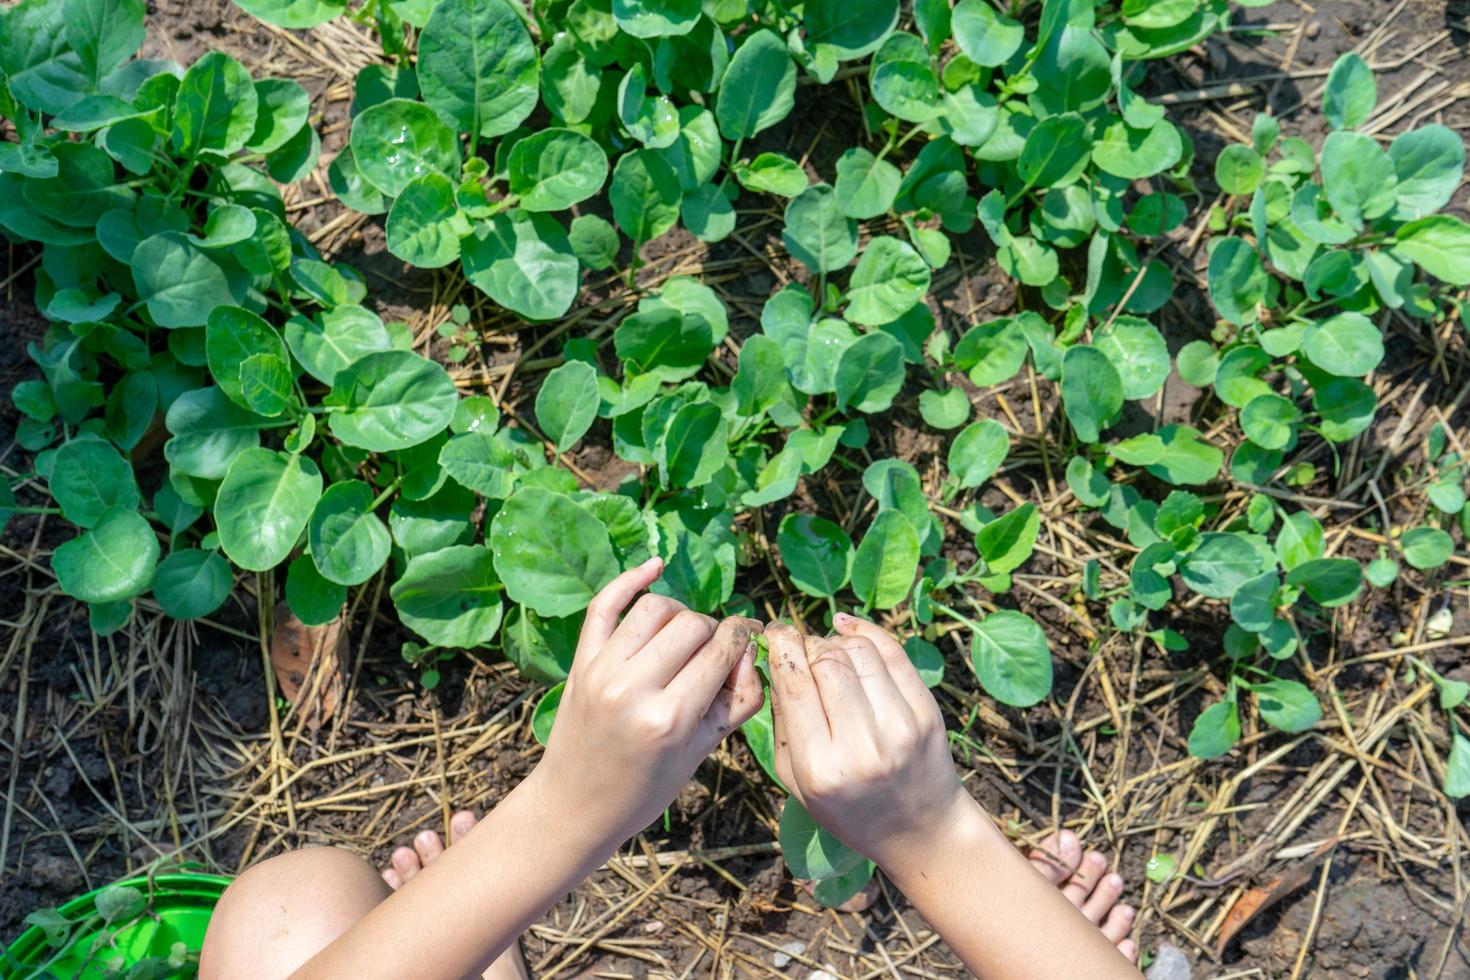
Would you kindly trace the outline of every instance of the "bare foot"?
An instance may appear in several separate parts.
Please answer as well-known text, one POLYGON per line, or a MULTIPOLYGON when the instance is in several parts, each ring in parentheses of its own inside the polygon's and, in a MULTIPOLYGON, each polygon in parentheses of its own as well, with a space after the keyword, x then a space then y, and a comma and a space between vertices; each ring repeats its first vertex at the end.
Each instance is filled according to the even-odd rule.
MULTIPOLYGON (((402 846, 395 849, 391 856, 390 865, 381 872, 384 881, 395 890, 399 888, 425 866, 437 858, 445 849, 439 834, 432 830, 423 830, 414 837, 412 847, 402 846)), ((483 975, 486 980, 529 980, 530 974, 517 943, 499 957, 483 975)), ((477 824, 478 817, 471 811, 461 809, 452 816, 449 829, 451 846, 477 824)))
POLYGON ((1129 937, 1136 911, 1129 905, 1120 902, 1124 887, 1123 879, 1115 873, 1108 873, 1108 860, 1100 852, 1089 850, 1084 854, 1076 834, 1068 829, 1046 838, 1026 855, 1038 870, 1057 886, 1068 899, 1132 962, 1136 960, 1137 946, 1129 937))

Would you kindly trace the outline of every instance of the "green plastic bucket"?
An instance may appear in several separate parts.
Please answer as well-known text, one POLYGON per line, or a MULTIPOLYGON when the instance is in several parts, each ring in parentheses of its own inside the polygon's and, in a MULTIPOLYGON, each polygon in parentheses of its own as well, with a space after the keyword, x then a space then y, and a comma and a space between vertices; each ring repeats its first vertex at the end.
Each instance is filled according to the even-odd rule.
MULTIPOLYGON (((57 911, 72 924, 64 942, 53 945, 44 927, 32 925, 0 956, 0 978, 66 978, 70 980, 99 980, 106 977, 127 977, 134 966, 152 958, 166 961, 179 943, 190 954, 189 963, 195 963, 214 907, 232 878, 202 873, 167 873, 124 880, 106 888, 100 888, 65 903, 57 911), (147 898, 146 911, 116 928, 105 926, 99 917, 96 902, 98 894, 120 885, 135 889, 147 898), (93 949, 95 938, 110 931, 113 940, 93 949)), ((194 968, 168 969, 161 963, 162 971, 146 971, 155 976, 193 976, 194 968)))

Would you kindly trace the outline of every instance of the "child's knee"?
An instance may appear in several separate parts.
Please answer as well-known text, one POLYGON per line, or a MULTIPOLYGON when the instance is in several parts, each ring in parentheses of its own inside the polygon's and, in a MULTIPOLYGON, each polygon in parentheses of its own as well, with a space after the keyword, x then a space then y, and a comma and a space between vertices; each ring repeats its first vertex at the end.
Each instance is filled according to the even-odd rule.
POLYGON ((208 980, 250 976, 268 980, 289 975, 353 925, 391 892, 371 863, 352 852, 338 848, 314 847, 283 854, 251 867, 226 889, 211 919, 201 957, 201 977, 208 980))

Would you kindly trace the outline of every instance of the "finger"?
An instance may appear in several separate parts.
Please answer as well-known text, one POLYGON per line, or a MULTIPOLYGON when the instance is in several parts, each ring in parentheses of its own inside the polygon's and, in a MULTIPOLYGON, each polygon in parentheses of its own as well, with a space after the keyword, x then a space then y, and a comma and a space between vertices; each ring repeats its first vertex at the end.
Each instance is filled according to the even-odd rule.
MULTIPOLYGON (((719 622, 712 617, 686 609, 681 609, 646 643, 630 655, 629 665, 645 683, 656 689, 667 687, 696 653, 714 638, 719 622)), ((693 715, 703 714, 713 696, 713 689, 707 698, 694 709, 693 715)), ((736 656, 731 656, 729 662, 732 666, 736 656)))
POLYGON ((811 672, 827 718, 834 742, 848 741, 856 737, 872 737, 877 729, 873 708, 860 680, 856 667, 844 648, 832 639, 811 637, 806 640, 811 672))
POLYGON ((898 640, 885 630, 873 623, 844 613, 839 613, 833 616, 834 629, 841 636, 862 636, 873 643, 887 668, 896 686, 910 706, 917 718, 943 721, 937 703, 898 640))
POLYGON ((898 688, 876 646, 865 636, 831 638, 827 641, 841 648, 852 663, 864 692, 869 702, 880 732, 916 731, 916 720, 912 709, 898 688))
POLYGON ((747 642, 746 647, 728 676, 728 683, 722 683, 701 723, 702 734, 711 750, 726 736, 756 714, 764 702, 764 692, 760 677, 755 667, 755 653, 754 644, 747 642))
POLYGON ((441 837, 435 830, 425 830, 417 834, 413 840, 413 847, 419 858, 421 864, 425 866, 442 854, 444 848, 441 837))
POLYGON ((719 623, 712 637, 676 668, 666 687, 670 694, 696 704, 703 713, 715 698, 716 694, 732 680, 732 672, 742 660, 747 651, 754 649, 754 637, 760 630, 760 622, 744 617, 730 617, 719 623))
POLYGON ((641 650, 680 613, 687 611, 687 607, 673 598, 649 592, 639 597, 602 649, 602 653, 606 654, 615 661, 624 661, 632 657, 641 650))
POLYGON ((592 658, 607 644, 617 628, 619 616, 638 594, 658 578, 663 568, 662 559, 655 557, 615 578, 596 595, 588 605, 577 648, 577 659, 592 658))
MULTIPOLYGON (((830 745, 830 725, 808 663, 805 640, 794 627, 780 623, 768 625, 765 631, 769 656, 768 669, 770 675, 774 717, 777 721, 776 734, 778 750, 784 749, 793 754, 797 752, 810 753, 830 745)), ((781 779, 791 786, 789 765, 781 779)))

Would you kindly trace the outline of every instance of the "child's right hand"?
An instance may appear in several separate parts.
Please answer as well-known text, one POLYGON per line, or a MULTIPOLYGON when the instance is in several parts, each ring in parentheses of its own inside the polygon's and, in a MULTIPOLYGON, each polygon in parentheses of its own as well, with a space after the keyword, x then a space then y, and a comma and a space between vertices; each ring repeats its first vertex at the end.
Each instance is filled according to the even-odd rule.
POLYGON ((789 625, 773 624, 767 629, 778 776, 820 824, 891 873, 918 860, 960 824, 985 816, 960 782, 947 746, 943 720, 937 704, 899 643, 875 624, 840 614, 833 620, 839 635, 831 638, 805 637, 789 625))
POLYGON ((692 611, 673 599, 649 593, 638 597, 662 572, 662 561, 654 559, 617 577, 591 601, 542 764, 532 776, 540 791, 550 796, 551 809, 570 815, 579 833, 593 832, 601 845, 616 846, 651 823, 680 792, 700 764, 727 734, 755 714, 765 699, 754 663, 753 637, 762 630, 757 621, 736 616, 720 621, 692 611), (619 615, 632 603, 632 608, 619 623, 619 615))

